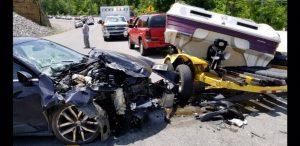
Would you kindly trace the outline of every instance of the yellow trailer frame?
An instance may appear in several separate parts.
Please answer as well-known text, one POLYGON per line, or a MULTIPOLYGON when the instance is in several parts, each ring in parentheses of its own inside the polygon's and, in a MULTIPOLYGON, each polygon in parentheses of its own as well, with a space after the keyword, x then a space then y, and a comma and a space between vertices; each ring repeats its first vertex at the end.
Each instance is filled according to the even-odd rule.
POLYGON ((187 64, 191 69, 194 75, 194 81, 198 82, 197 81, 205 83, 209 85, 213 88, 223 88, 236 90, 249 92, 260 93, 272 93, 287 92, 287 85, 283 86, 263 86, 251 85, 250 83, 254 78, 248 75, 244 75, 240 74, 245 78, 247 85, 240 85, 234 82, 226 80, 216 75, 209 72, 207 72, 208 63, 206 60, 193 56, 186 54, 181 53, 180 49, 178 49, 178 53, 176 54, 168 55, 164 58, 164 62, 162 63, 168 63, 166 62, 172 63, 172 65, 176 68, 177 65, 182 64, 187 64))

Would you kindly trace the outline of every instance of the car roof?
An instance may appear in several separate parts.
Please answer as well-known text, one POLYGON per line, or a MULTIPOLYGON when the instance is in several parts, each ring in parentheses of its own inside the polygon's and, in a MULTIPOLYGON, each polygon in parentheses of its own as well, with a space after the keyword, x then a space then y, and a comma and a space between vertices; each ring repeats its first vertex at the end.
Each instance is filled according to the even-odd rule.
POLYGON ((15 45, 27 42, 33 41, 40 40, 40 38, 30 37, 13 37, 13 45, 15 45))

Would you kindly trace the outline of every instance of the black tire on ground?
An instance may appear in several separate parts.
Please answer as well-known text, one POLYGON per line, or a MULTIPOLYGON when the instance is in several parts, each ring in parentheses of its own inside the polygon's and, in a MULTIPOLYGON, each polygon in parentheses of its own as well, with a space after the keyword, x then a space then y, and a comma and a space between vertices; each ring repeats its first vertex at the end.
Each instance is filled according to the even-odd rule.
POLYGON ((109 39, 105 37, 103 37, 104 39, 104 41, 108 41, 109 39))
POLYGON ((177 72, 179 73, 179 84, 178 82, 179 87, 178 91, 180 95, 181 95, 185 98, 190 98, 192 96, 193 92, 193 78, 192 73, 190 69, 187 65, 182 64, 177 66, 176 71, 177 72))
POLYGON ((147 51, 143 45, 143 43, 141 39, 139 42, 139 49, 140 53, 142 56, 146 56, 148 52, 148 49, 147 51))
POLYGON ((130 36, 128 34, 128 39, 129 49, 134 49, 135 48, 135 44, 133 44, 130 40, 130 36))
POLYGON ((167 71, 174 71, 175 70, 170 60, 168 60, 164 63, 168 65, 167 71))
MULTIPOLYGON (((54 134, 58 139, 67 144, 83 144, 88 143, 93 141, 98 137, 100 133, 103 134, 104 128, 107 133, 106 134, 110 134, 110 128, 108 123, 108 118, 105 111, 99 106, 100 105, 95 104, 97 110, 99 111, 99 115, 93 118, 86 117, 84 113, 79 111, 74 105, 64 105, 59 108, 52 116, 51 123, 52 129, 54 134), (103 124, 102 127, 99 125, 103 124), (103 121, 107 121, 107 122, 103 122, 103 121)), ((108 138, 108 135, 106 139, 105 140, 108 138)))

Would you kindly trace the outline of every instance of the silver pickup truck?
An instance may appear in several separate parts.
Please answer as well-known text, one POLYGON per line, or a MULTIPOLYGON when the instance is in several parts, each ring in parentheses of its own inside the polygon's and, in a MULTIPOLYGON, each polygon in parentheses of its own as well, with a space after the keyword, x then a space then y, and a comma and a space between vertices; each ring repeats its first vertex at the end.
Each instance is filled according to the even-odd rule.
POLYGON ((111 37, 116 36, 122 36, 126 38, 128 37, 128 23, 125 17, 123 16, 107 16, 104 22, 102 22, 103 26, 102 25, 103 37, 105 41, 106 41, 110 39, 111 37))

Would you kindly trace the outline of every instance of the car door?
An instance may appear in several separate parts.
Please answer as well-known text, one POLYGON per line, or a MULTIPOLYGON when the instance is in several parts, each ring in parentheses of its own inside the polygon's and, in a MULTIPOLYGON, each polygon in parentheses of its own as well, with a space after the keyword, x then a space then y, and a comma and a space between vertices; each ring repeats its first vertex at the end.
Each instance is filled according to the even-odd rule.
POLYGON ((140 17, 140 18, 137 25, 136 41, 137 44, 139 44, 139 38, 141 37, 142 39, 144 28, 143 24, 144 25, 143 21, 146 16, 144 16, 140 17))
POLYGON ((136 40, 137 40, 138 33, 137 35, 138 31, 138 29, 137 25, 138 27, 139 17, 137 17, 134 22, 133 24, 133 28, 131 28, 130 33, 131 31, 130 35, 132 42, 135 42, 133 43, 138 44, 136 40))
POLYGON ((14 135, 17 135, 31 133, 48 132, 48 125, 43 113, 41 102, 41 97, 39 85, 39 80, 37 76, 28 68, 20 62, 14 60, 13 65, 13 131, 14 135), (33 83, 29 85, 19 82, 17 75, 18 70, 19 71, 24 71, 32 75, 33 79, 32 77, 31 83, 33 83))

